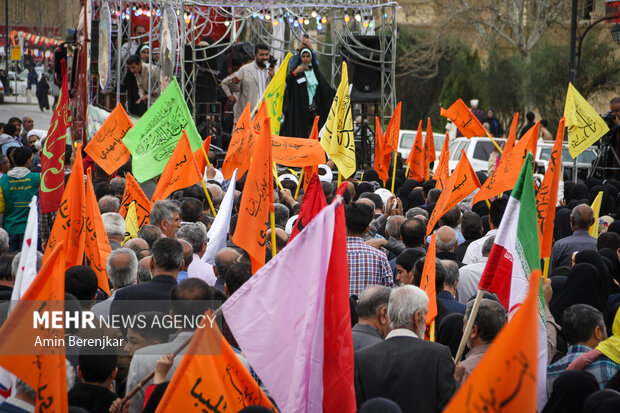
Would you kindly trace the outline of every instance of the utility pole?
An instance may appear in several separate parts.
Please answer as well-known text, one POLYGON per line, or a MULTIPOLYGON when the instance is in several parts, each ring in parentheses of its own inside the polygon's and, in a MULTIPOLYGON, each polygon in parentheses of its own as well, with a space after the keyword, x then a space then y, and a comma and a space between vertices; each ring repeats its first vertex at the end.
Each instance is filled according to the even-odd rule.
POLYGON ((8 10, 9 12, 8 1, 10 0, 5 0, 5 52, 6 74, 8 77, 9 65, 10 54, 9 43, 9 25, 8 10))

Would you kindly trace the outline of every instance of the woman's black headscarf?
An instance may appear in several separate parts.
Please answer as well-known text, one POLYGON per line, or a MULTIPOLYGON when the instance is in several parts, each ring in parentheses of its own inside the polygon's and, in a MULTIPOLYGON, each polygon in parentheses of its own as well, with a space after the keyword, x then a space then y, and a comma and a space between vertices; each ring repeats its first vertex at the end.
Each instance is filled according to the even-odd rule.
POLYGON ((608 389, 604 389, 593 393, 587 397, 583 405, 582 413, 616 413, 620 411, 620 393, 614 390, 608 389))
POLYGON ((610 192, 606 187, 601 185, 593 186, 590 191, 588 200, 590 205, 592 205, 592 203, 598 194, 599 192, 603 192, 603 196, 599 212, 599 217, 603 216, 616 211, 616 203, 615 199, 610 192))
POLYGON ((584 263, 588 263, 593 265, 597 268, 598 274, 597 282, 604 297, 606 298, 616 290, 612 277, 609 272, 609 266, 606 262, 608 258, 603 258, 597 251, 591 250, 583 250, 575 255, 575 264, 584 263))
POLYGON ((599 390, 599 386, 595 377, 591 374, 584 371, 574 370, 567 370, 560 375, 553 383, 551 395, 542 413, 581 413, 585 401, 588 396, 599 390))
POLYGON ((409 195, 407 199, 407 203, 408 209, 415 207, 419 207, 423 206, 426 202, 424 198, 423 191, 422 189, 414 189, 409 195))
POLYGON ((567 208, 557 208, 556 210, 554 224, 554 239, 556 242, 561 239, 572 235, 573 231, 570 224, 570 218, 571 210, 567 208))
POLYGON ((569 307, 575 304, 587 304, 597 309, 606 315, 607 311, 606 301, 598 281, 601 278, 596 267, 588 263, 580 263, 572 267, 564 287, 558 294, 553 296, 549 304, 550 310, 556 321, 562 324, 562 317, 565 310, 569 307))

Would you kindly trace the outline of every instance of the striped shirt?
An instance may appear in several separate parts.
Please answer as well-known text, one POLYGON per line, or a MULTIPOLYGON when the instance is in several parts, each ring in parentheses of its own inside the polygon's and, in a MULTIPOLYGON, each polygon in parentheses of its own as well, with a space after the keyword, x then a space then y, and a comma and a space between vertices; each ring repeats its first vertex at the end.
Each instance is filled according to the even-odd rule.
POLYGON ((394 287, 392 272, 386 255, 381 251, 365 244, 361 237, 347 237, 347 259, 349 271, 350 295, 355 295, 359 297, 360 294, 366 287, 374 285, 383 285, 389 287, 394 287))

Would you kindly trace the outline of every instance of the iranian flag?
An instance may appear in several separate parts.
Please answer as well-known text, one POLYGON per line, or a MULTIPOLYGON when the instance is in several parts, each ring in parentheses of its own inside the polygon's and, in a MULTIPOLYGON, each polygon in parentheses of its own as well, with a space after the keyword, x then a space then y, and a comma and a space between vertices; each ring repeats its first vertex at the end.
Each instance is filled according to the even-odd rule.
MULTIPOLYGON (((479 289, 497 294, 500 301, 507 310, 509 318, 513 316, 517 309, 526 298, 529 287, 528 281, 532 271, 540 268, 540 257, 535 196, 533 181, 533 159, 532 154, 528 153, 506 208, 484 271, 479 284, 479 289)), ((538 338, 538 394, 537 407, 540 412, 547 401, 546 386, 547 350, 544 301, 541 289, 539 297, 538 338)))

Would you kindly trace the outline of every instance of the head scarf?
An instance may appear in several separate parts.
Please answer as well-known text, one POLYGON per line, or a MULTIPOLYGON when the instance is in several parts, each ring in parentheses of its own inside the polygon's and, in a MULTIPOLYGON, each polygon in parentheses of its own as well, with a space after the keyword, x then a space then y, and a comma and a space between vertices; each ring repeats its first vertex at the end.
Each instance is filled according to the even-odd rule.
POLYGON ((304 53, 310 53, 311 61, 309 65, 311 69, 304 72, 308 94, 309 100, 309 105, 312 105, 316 92, 317 87, 319 83, 317 78, 314 72, 314 68, 312 66, 312 53, 310 49, 304 47, 299 53, 301 63, 301 58, 304 53))
POLYGON ((594 265, 587 263, 579 263, 572 267, 564 287, 559 294, 553 296, 549 304, 550 310, 556 321, 562 324, 562 317, 565 310, 569 307, 575 304, 588 304, 602 312, 604 316, 607 312, 606 297, 604 297, 598 282, 600 276, 597 269, 594 265))
POLYGON ((598 224, 599 224, 598 229, 598 231, 599 235, 603 233, 608 231, 609 225, 614 221, 612 217, 608 215, 606 215, 599 217, 598 224))
POLYGON ((620 408, 620 393, 614 390, 604 389, 596 392, 587 397, 583 405, 582 412, 585 413, 617 413, 620 408))
POLYGON ((620 220, 615 220, 610 224, 608 228, 608 232, 614 232, 618 234, 620 234, 620 220))
POLYGON ((616 210, 616 201, 611 195, 607 188, 601 185, 598 185, 593 187, 590 191, 588 200, 590 206, 600 191, 603 192, 603 195, 599 211, 599 216, 603 216, 607 214, 616 210))
POLYGON ((610 269, 610 275, 616 280, 620 281, 620 261, 617 254, 613 249, 609 248, 603 248, 598 252, 601 256, 608 259, 611 264, 610 269))
POLYGON ((575 200, 580 201, 584 199, 588 199, 589 194, 589 190, 587 186, 585 184, 577 183, 578 184, 574 184, 568 195, 569 196, 568 200, 575 200))
POLYGON ((598 273, 598 277, 596 281, 599 286, 604 297, 606 298, 614 292, 614 284, 609 272, 609 265, 606 263, 607 259, 602 257, 597 251, 591 250, 584 250, 579 252, 575 256, 575 264, 584 263, 588 263, 594 265, 597 269, 598 273))
POLYGON ((560 375, 553 383, 551 396, 543 410, 542 413, 581 413, 583 405, 587 397, 600 389, 595 377, 591 374, 583 371, 573 370, 567 370, 560 375))
POLYGON ((382 185, 382 183, 377 172, 373 169, 368 169, 363 172, 363 181, 370 182, 374 182, 378 183, 382 185))
POLYGON ((398 404, 391 400, 386 398, 380 397, 376 397, 368 400, 363 403, 359 408, 358 413, 402 413, 402 411, 398 404))
POLYGON ((450 348, 451 353, 453 357, 456 357, 461 338, 463 334, 463 314, 458 313, 454 313, 446 316, 442 321, 437 332, 437 343, 445 345, 450 348))
POLYGON ((419 207, 423 206, 426 202, 424 198, 423 191, 422 189, 414 189, 409 195, 407 199, 408 210, 409 209, 415 207, 419 207))
POLYGON ((557 208, 556 210, 554 224, 554 238, 556 242, 561 239, 572 235, 573 231, 570 224, 570 218, 571 210, 567 208, 557 208))

